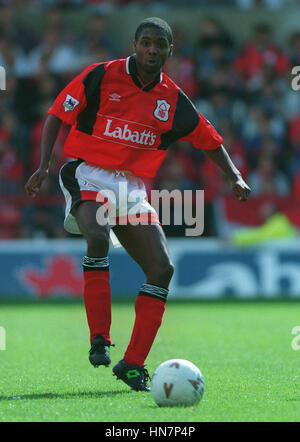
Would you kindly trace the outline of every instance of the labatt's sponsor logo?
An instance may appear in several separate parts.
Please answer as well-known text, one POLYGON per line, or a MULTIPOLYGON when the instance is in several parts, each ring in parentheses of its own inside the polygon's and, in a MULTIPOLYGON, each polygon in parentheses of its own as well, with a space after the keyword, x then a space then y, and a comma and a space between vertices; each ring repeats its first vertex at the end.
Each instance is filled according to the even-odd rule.
POLYGON ((150 130, 145 129, 144 131, 132 130, 128 127, 128 123, 121 126, 114 126, 113 121, 114 120, 108 119, 107 120, 104 135, 113 138, 131 142, 134 143, 147 146, 153 146, 156 140, 156 135, 150 130))

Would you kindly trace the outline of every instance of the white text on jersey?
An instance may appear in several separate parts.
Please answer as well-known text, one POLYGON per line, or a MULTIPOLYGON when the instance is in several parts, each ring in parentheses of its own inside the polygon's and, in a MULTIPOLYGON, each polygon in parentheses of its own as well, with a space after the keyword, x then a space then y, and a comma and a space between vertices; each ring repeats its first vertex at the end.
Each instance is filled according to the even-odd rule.
POLYGON ((130 130, 127 123, 122 126, 116 126, 111 128, 112 123, 112 119, 107 119, 106 127, 104 134, 109 137, 127 141, 132 141, 130 142, 143 145, 147 145, 151 146, 155 144, 156 136, 152 131, 148 130, 143 130, 142 132, 135 130, 130 130))

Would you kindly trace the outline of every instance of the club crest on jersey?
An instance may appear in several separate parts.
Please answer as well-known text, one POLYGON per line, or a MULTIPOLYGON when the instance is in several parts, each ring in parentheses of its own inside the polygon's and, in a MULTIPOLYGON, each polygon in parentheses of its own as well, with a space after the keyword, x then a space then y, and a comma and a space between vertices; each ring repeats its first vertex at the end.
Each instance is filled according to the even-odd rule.
POLYGON ((154 116, 161 121, 168 121, 169 117, 169 113, 170 105, 165 99, 161 100, 157 99, 157 106, 154 112, 154 116))
POLYGON ((65 112, 69 111, 73 111, 75 108, 80 102, 76 99, 70 95, 68 93, 66 97, 66 98, 63 104, 63 105, 65 112))

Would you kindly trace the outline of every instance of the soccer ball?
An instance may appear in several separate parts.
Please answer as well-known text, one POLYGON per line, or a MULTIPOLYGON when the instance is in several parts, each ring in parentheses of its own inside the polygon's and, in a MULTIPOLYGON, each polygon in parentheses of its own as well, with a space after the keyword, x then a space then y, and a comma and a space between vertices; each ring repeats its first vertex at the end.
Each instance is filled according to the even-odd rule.
POLYGON ((201 372, 194 364, 189 361, 182 359, 172 359, 166 361, 159 365, 152 376, 151 385, 151 392, 154 400, 158 406, 191 406, 199 403, 204 393, 204 380, 201 372))

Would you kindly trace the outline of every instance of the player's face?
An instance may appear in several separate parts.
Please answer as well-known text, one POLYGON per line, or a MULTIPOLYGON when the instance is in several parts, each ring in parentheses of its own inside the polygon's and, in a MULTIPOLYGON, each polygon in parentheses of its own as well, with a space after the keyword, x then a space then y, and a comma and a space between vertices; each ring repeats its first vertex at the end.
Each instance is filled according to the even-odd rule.
POLYGON ((144 29, 140 35, 137 41, 134 41, 134 47, 136 54, 136 59, 137 67, 141 70, 149 75, 155 75, 159 72, 169 56, 172 54, 173 49, 173 45, 170 45, 168 40, 164 32, 154 28, 149 27, 144 29))

